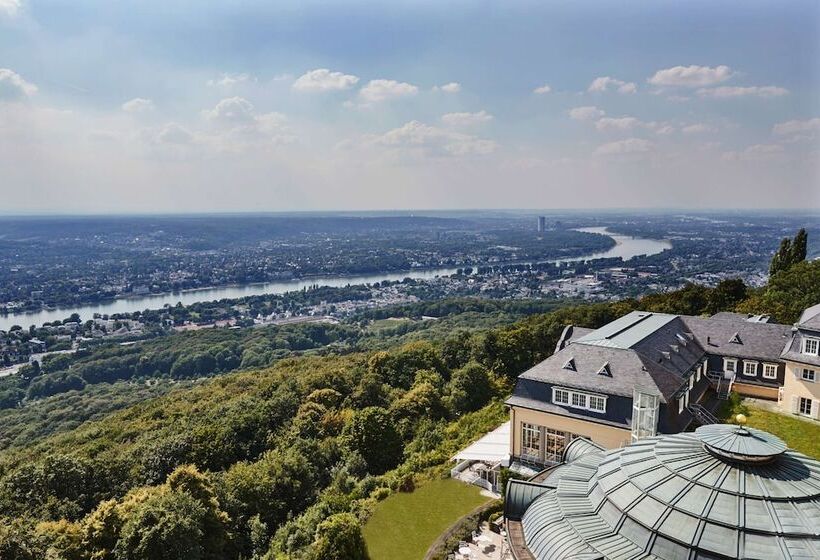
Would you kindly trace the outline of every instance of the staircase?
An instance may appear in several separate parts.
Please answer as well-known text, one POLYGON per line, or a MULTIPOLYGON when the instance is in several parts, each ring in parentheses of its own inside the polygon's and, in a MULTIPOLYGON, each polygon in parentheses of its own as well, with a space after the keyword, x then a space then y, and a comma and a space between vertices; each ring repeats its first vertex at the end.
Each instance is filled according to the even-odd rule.
POLYGON ((701 425, 717 424, 722 422, 708 410, 699 404, 693 404, 686 408, 692 415, 695 420, 701 425))
POLYGON ((726 378, 723 372, 708 371, 706 374, 719 400, 727 400, 731 391, 732 385, 734 381, 734 373, 730 378, 726 378))

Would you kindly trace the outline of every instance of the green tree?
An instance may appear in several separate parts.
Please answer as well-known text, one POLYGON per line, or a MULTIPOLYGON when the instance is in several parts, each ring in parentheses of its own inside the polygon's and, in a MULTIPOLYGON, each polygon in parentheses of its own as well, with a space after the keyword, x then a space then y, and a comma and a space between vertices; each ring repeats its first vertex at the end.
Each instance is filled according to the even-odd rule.
POLYGON ((791 253, 791 265, 793 265, 805 261, 807 254, 807 233, 805 228, 801 228, 796 235, 792 243, 791 253))
POLYGON ((392 418, 388 411, 379 407, 369 407, 355 412, 344 428, 343 435, 350 450, 357 452, 365 459, 371 474, 381 474, 396 466, 402 457, 402 441, 392 418))
POLYGON ((475 411, 487 404, 492 395, 492 388, 489 373, 485 367, 475 362, 471 362, 462 368, 454 372, 449 385, 450 393, 450 402, 455 412, 459 413, 475 411))
POLYGON ((359 521, 351 513, 341 513, 332 516, 319 524, 316 531, 316 538, 313 544, 310 556, 311 560, 370 560, 359 521))
POLYGON ((119 540, 115 548, 115 559, 122 560, 203 560, 207 557, 204 544, 206 507, 188 493, 163 491, 158 493, 139 505, 124 523, 119 540))
POLYGON ((706 310, 710 315, 721 311, 729 311, 734 309, 737 304, 746 299, 748 290, 744 282, 740 279, 728 279, 722 281, 708 293, 706 310))
POLYGON ((770 276, 773 276, 780 272, 786 271, 796 264, 805 261, 807 253, 807 231, 802 227, 797 233, 793 239, 787 238, 783 238, 778 249, 773 256, 770 265, 770 276))
POLYGON ((737 306, 737 311, 741 312, 759 314, 770 314, 775 321, 786 324, 791 324, 798 320, 802 310, 815 304, 820 300, 820 260, 800 263, 771 277, 767 286, 756 291, 746 300, 737 306))
POLYGON ((15 520, 0 518, 0 559, 5 560, 38 560, 42 558, 42 554, 36 546, 30 528, 26 527, 19 519, 15 520))

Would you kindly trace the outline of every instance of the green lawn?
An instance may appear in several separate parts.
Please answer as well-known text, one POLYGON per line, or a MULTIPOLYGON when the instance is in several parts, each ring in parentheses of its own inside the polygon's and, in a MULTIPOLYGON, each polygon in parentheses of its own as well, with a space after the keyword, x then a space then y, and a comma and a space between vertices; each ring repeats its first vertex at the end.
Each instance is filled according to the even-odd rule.
POLYGON ((735 414, 742 413, 748 417, 748 426, 760 429, 771 433, 779 437, 791 448, 808 456, 820 459, 820 425, 814 422, 799 419, 791 415, 774 412, 746 404, 734 398, 727 402, 722 411, 722 417, 728 422, 735 414))
POLYGON ((429 547, 447 528, 463 516, 490 499, 481 495, 478 487, 450 479, 432 481, 419 486, 414 492, 393 494, 378 505, 364 528, 364 535, 371 560, 421 560, 429 547))

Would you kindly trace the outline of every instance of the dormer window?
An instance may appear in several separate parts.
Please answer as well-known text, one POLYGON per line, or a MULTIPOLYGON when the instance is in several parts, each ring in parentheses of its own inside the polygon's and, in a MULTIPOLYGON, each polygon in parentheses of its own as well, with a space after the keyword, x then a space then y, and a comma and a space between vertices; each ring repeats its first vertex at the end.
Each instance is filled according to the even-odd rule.
POLYGON ((574 360, 574 358, 570 357, 565 363, 562 367, 567 370, 573 371, 577 371, 576 366, 574 360))
POLYGON ((815 338, 803 337, 803 345, 802 354, 817 355, 820 349, 820 339, 815 338))
POLYGON ((612 376, 610 366, 608 362, 605 362, 602 367, 598 370, 597 374, 610 377, 612 376))
POLYGON ((743 344, 740 338, 739 333, 735 332, 729 341, 729 343, 736 344, 743 344))

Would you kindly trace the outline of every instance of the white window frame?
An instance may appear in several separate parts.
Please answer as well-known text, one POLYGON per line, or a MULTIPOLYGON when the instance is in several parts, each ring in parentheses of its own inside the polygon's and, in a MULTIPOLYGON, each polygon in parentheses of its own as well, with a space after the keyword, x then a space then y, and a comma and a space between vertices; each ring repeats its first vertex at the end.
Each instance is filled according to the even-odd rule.
POLYGON ((691 375, 688 379, 688 390, 692 390, 694 386, 695 380, 695 375, 691 375))
POLYGON ((584 393, 574 392, 571 395, 571 405, 575 408, 580 408, 584 409, 588 408, 587 403, 588 399, 588 395, 584 393))
POLYGON ((684 409, 684 397, 682 394, 678 400, 679 407, 678 410, 679 414, 682 414, 684 409))
POLYGON ((814 404, 812 399, 804 397, 798 397, 798 403, 797 414, 803 416, 807 416, 811 417, 813 409, 814 404), (808 403, 808 412, 803 412, 804 403, 808 403))
POLYGON ((806 368, 802 368, 800 377, 802 381, 807 381, 812 383, 816 382, 817 377, 815 369, 806 368))
POLYGON ((804 335, 803 340, 802 348, 801 353, 809 355, 816 355, 820 354, 820 339, 812 337, 805 337, 804 335), (813 347, 810 349, 809 347, 813 347))
POLYGON ((738 360, 734 358, 724 358, 723 360, 724 364, 723 371, 725 372, 737 374, 737 364, 738 360), (732 364, 732 369, 729 369, 727 365, 732 364))
POLYGON ((599 395, 588 395, 588 405, 590 410, 597 412, 605 412, 606 408, 606 398, 599 395), (600 403, 600 407, 593 405, 593 402, 600 403))
POLYGON ((552 400, 554 404, 565 406, 572 408, 580 409, 602 414, 606 412, 606 406, 608 397, 604 395, 573 390, 561 387, 552 387, 552 400), (598 399, 603 402, 603 408, 593 407, 591 403, 592 398, 598 399), (567 401, 565 402, 555 397, 559 394, 566 395, 567 401))
POLYGON ((778 365, 770 363, 764 363, 763 366, 762 377, 765 379, 777 379, 777 373, 778 365), (771 373, 767 372, 771 371, 771 373))
POLYGON ((526 457, 540 457, 542 442, 541 431, 540 426, 524 422, 521 422, 521 454, 526 457))
POLYGON ((759 362, 755 361, 747 360, 743 360, 743 368, 742 372, 744 376, 751 377, 757 377, 757 371, 759 362), (747 367, 751 365, 754 369, 753 373, 747 373, 747 367))
POLYGON ((699 365, 696 372, 696 382, 699 382, 701 379, 702 374, 703 364, 699 364, 699 365))
POLYGON ((570 392, 566 389, 553 387, 553 391, 552 400, 554 404, 558 404, 569 405, 571 401, 570 392), (561 394, 561 398, 557 397, 561 394))

